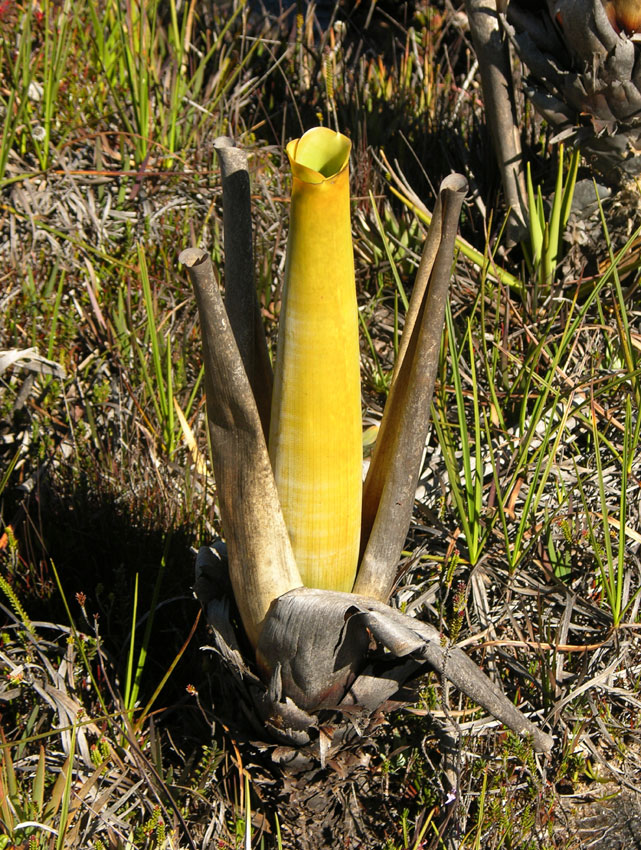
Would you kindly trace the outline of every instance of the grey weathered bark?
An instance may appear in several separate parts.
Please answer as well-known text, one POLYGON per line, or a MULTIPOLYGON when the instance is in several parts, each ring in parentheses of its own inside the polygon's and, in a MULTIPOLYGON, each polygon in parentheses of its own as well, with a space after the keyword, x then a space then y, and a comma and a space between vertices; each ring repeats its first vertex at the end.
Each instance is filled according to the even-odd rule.
POLYGON ((180 254, 179 261, 186 266, 195 292, 200 318, 210 443, 220 511, 228 548, 230 579, 248 637, 255 644, 271 600, 301 584, 279 502, 261 421, 215 277, 209 255, 200 249, 187 249, 180 254))
POLYGON ((430 409, 439 357, 446 302, 449 291, 454 247, 461 207, 468 185, 462 176, 454 174, 443 180, 433 215, 407 316, 392 385, 363 491, 363 521, 361 547, 362 557, 353 591, 385 602, 389 598, 414 507, 415 495, 429 423, 430 409))
POLYGON ((227 137, 218 137, 214 143, 221 166, 223 197, 223 217, 225 260, 225 306, 245 369, 258 409, 265 435, 269 434, 269 427, 273 376, 255 284, 251 208, 251 199, 247 152, 233 145, 232 140, 227 137))
MULTIPOLYGON (((556 131, 556 137, 580 147, 582 152, 601 173, 613 182, 641 172, 641 49, 637 36, 631 39, 617 24, 616 16, 610 21, 614 6, 598 0, 541 0, 537 4, 524 0, 502 1, 500 19, 529 73, 525 92, 536 108, 556 131)), ((638 17, 638 3, 616 4, 620 10, 638 17)))
POLYGON ((266 620, 258 648, 260 656, 278 658, 282 691, 290 696, 297 705, 309 712, 323 707, 360 705, 371 711, 391 697, 404 681, 416 675, 425 662, 516 733, 530 735, 537 751, 550 752, 553 739, 531 723, 460 649, 443 646, 438 630, 368 597, 302 587, 292 591, 275 601, 266 620), (333 670, 337 687, 340 678, 344 698, 337 700, 338 691, 328 688, 333 670), (394 668, 401 668, 402 677, 395 676, 394 668), (328 634, 336 635, 337 641, 328 641, 328 634), (344 674, 348 669, 351 674, 351 682, 344 674), (377 646, 369 650, 373 640, 377 646))
POLYGON ((485 104, 485 112, 501 173, 506 202, 511 210, 509 237, 517 241, 525 230, 527 218, 526 196, 523 162, 508 43, 499 27, 496 0, 466 0, 466 8, 474 45, 478 60, 485 104))
MULTIPOLYGON (((300 587, 274 600, 267 617, 257 648, 258 661, 268 685, 262 695, 265 718, 287 738, 305 743, 310 739, 305 733, 313 723, 310 715, 323 708, 370 714, 385 705, 405 684, 430 668, 443 676, 466 695, 517 734, 530 736, 536 751, 550 753, 554 740, 528 720, 462 650, 444 645, 440 633, 433 627, 375 600, 352 593, 344 593, 300 587)), ((207 556, 199 555, 200 571, 206 570, 207 556)), ((211 604, 211 596, 200 600, 206 605, 211 604)))

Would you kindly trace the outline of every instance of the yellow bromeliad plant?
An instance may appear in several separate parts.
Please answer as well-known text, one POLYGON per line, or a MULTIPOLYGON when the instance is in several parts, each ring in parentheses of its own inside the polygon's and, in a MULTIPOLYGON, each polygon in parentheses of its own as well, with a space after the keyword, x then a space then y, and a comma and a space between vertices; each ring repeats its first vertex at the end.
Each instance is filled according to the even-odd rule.
MULTIPOLYGON (((192 248, 180 254, 194 285, 201 326, 210 443, 232 592, 266 687, 256 706, 271 732, 299 744, 309 742, 314 720, 310 713, 322 708, 376 711, 407 679, 429 665, 516 732, 532 734, 536 749, 549 750, 552 739, 529 722, 459 648, 443 646, 439 630, 387 606, 411 517, 427 432, 459 214, 467 183, 457 174, 442 182, 414 287, 389 397, 366 480, 361 486, 362 448, 358 326, 351 233, 348 166, 351 144, 345 136, 325 128, 314 128, 287 146, 293 177, 288 248, 273 389, 253 277, 250 195, 246 156, 227 139, 216 140, 222 171, 225 242, 225 304, 209 256, 192 248)), ((209 547, 198 553, 196 590, 227 658, 230 646, 240 648, 231 626, 219 566, 212 565, 209 547)))

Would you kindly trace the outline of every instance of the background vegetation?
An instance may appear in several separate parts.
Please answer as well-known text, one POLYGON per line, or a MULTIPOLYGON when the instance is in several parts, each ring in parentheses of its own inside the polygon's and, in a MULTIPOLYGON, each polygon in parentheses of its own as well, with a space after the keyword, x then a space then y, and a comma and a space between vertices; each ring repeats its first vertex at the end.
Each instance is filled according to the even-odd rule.
POLYGON ((507 246, 498 176, 485 126, 479 80, 461 3, 345 3, 322 32, 309 13, 269 19, 255 6, 235 0, 202 4, 165 0, 92 0, 30 3, 0 2, 0 350, 0 408, 0 847, 59 848, 296 847, 313 825, 291 814, 303 789, 278 769, 227 691, 192 594, 193 550, 218 532, 215 491, 208 468, 196 309, 177 256, 187 245, 202 244, 222 268, 220 187, 213 140, 226 133, 252 151, 257 279, 268 333, 274 342, 286 237, 288 189, 282 144, 319 121, 338 126, 353 138, 353 217, 362 336, 365 425, 375 425, 380 416, 425 223, 403 200, 388 168, 401 172, 429 209, 441 178, 455 169, 470 181, 419 499, 396 597, 397 603, 441 626, 445 639, 463 645, 521 707, 548 725, 558 742, 551 762, 542 760, 436 679, 426 681, 415 709, 394 715, 361 744, 358 781, 344 764, 315 775, 314 794, 331 797, 333 783, 354 781, 354 804, 370 831, 349 847, 527 847, 634 846, 639 768, 639 435, 638 189, 634 183, 614 186, 601 207, 593 200, 591 174, 576 161, 584 205, 570 213, 574 175, 540 121, 524 104, 523 140, 531 166, 534 228, 521 245, 507 246), (454 786, 444 779, 443 728, 452 731, 454 786))

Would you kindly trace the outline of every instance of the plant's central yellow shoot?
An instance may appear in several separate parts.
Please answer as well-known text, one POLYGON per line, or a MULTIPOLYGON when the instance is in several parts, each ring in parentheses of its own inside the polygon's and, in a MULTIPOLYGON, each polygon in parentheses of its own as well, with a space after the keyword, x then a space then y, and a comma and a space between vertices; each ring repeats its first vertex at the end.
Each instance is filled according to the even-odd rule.
POLYGON ((279 497, 301 577, 306 586, 351 591, 357 567, 359 547, 362 488, 362 440, 358 324, 350 214, 348 162, 351 144, 348 138, 327 128, 314 128, 286 147, 293 175, 287 260, 281 310, 269 446, 279 497))

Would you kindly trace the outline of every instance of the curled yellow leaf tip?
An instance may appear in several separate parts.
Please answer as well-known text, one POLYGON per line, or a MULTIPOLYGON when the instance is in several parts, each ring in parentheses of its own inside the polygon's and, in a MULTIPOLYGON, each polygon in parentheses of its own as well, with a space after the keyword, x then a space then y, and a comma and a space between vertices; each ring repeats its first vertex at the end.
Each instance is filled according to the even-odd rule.
POLYGON ((340 174, 347 168, 351 149, 351 141, 344 135, 325 127, 317 127, 309 130, 300 138, 291 141, 287 146, 286 150, 294 177, 307 183, 316 184, 335 179, 340 174))

